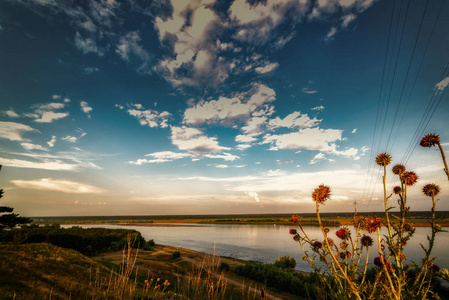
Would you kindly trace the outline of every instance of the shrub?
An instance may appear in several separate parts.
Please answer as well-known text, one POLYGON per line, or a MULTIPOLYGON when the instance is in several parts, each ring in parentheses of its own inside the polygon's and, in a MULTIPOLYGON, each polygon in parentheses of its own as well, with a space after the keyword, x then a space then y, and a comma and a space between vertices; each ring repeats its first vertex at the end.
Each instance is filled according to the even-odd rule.
POLYGON ((292 257, 287 256, 283 256, 281 257, 275 261, 274 265, 277 267, 285 269, 294 269, 296 265, 296 260, 292 257))
POLYGON ((171 255, 171 259, 175 259, 180 258, 181 254, 180 251, 173 251, 171 255))
POLYGON ((222 272, 227 272, 231 269, 230 268, 229 264, 225 262, 221 262, 218 268, 219 271, 222 272))

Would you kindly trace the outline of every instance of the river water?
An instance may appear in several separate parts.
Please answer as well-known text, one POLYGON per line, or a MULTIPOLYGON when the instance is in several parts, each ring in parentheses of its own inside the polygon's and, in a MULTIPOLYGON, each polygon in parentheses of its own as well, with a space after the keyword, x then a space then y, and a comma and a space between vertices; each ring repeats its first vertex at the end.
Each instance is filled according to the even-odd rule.
MULTIPOLYGON (((181 226, 173 226, 174 224, 158 224, 158 226, 141 226, 106 224, 87 224, 80 227, 98 227, 116 229, 121 228, 138 230, 146 240, 154 239, 155 243, 165 245, 190 249, 205 253, 212 254, 246 260, 250 260, 265 263, 272 263, 278 258, 282 256, 294 257, 297 262, 296 269, 307 272, 311 271, 309 264, 302 260, 303 254, 299 244, 293 240, 293 236, 289 234, 289 229, 296 227, 283 225, 258 225, 184 224, 175 224, 181 226)), ((428 245, 427 237, 431 232, 430 228, 416 228, 416 232, 405 248, 405 253, 408 261, 420 262, 424 253, 419 244, 428 245)), ((449 232, 437 233, 437 237, 431 257, 437 257, 435 263, 442 268, 449 268, 449 232)), ((318 226, 303 226, 304 230, 311 239, 324 240, 318 226)), ((329 237, 339 243, 340 241, 335 235, 336 227, 331 227, 329 237)), ((370 263, 376 255, 377 243, 371 246, 370 263)), ((378 237, 373 233, 372 237, 375 241, 378 237)))

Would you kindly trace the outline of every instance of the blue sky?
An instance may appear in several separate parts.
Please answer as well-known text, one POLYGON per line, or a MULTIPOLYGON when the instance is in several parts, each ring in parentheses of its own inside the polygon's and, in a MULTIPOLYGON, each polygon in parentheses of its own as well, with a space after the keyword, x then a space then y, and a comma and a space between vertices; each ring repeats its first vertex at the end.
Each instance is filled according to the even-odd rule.
MULTIPOLYGON (((311 192, 321 183, 331 186, 333 198, 322 211, 351 211, 356 200, 359 210, 372 211, 382 209, 379 168, 372 163, 376 154, 386 151, 393 156, 393 163, 406 163, 406 167, 419 173, 420 181, 410 192, 410 206, 415 210, 429 210, 430 204, 419 192, 424 184, 432 182, 441 185, 440 208, 449 210, 447 183, 438 151, 417 146, 421 135, 431 132, 439 134, 444 148, 449 149, 448 119, 449 105, 446 89, 449 83, 449 19, 442 17, 449 13, 449 5, 443 1, 300 0, 232 1, 124 1, 106 0, 65 2, 50 0, 7 1, 0 2, 0 143, 1 183, 5 190, 4 204, 13 206, 19 214, 33 216, 69 215, 204 214, 299 212, 314 212, 311 192)), ((388 175, 389 189, 395 184, 392 176, 388 175)))

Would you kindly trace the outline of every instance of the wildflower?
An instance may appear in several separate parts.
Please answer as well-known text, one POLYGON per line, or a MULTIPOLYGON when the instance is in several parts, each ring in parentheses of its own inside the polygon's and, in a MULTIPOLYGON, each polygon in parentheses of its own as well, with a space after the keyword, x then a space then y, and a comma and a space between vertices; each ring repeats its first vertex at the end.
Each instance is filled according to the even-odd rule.
POLYGON ((431 183, 432 184, 426 184, 423 188, 423 193, 427 196, 431 197, 433 196, 437 196, 439 194, 440 190, 439 186, 435 184, 431 183))
POLYGON ((293 237, 294 241, 299 242, 301 238, 299 234, 297 234, 293 237))
POLYGON ((429 148, 436 145, 440 143, 439 136, 440 135, 432 134, 428 134, 424 136, 420 142, 420 145, 423 147, 429 147, 429 148))
POLYGON ((330 189, 329 187, 322 184, 317 188, 315 189, 312 195, 313 200, 318 202, 320 204, 324 204, 324 202, 330 198, 330 189))
POLYGON ((369 236, 365 235, 361 237, 361 240, 362 248, 363 246, 368 248, 369 247, 373 245, 373 239, 369 236))
POLYGON ((375 257, 374 260, 374 265, 377 265, 375 266, 381 267, 383 265, 382 262, 381 258, 379 257, 375 257))
POLYGON ((400 194, 402 192, 402 188, 400 186, 396 186, 393 188, 393 192, 396 194, 400 194))
POLYGON ((315 249, 321 249, 322 247, 322 243, 318 241, 315 241, 313 246, 314 246, 315 249))
POLYGON ((434 228, 436 232, 441 232, 442 230, 441 226, 439 224, 435 224, 434 228))
POLYGON ((302 258, 303 261, 307 261, 307 257, 304 255, 302 258))
POLYGON ((290 228, 289 233, 293 235, 297 234, 297 230, 295 229, 291 229, 290 228))
POLYGON ((350 233, 349 229, 347 227, 343 227, 339 229, 336 233, 337 237, 338 237, 343 240, 345 240, 349 239, 350 233))
POLYGON ((345 260, 346 256, 346 253, 345 252, 341 252, 339 253, 340 259, 345 260))
POLYGON ((439 272, 440 271, 440 267, 438 265, 434 264, 432 264, 431 269, 431 270, 435 272, 439 272))
POLYGON ((364 217, 357 217, 355 221, 355 227, 359 227, 363 229, 365 227, 366 221, 364 217))
POLYGON ((401 164, 395 164, 397 165, 393 166, 392 171, 394 174, 399 175, 400 175, 405 172, 405 166, 401 164))
POLYGON ((407 232, 409 232, 413 230, 413 228, 411 224, 407 223, 403 225, 403 230, 407 232))
POLYGON ((297 215, 293 215, 291 218, 291 221, 294 223, 298 223, 300 219, 301 218, 297 215))
POLYGON ((346 250, 349 246, 349 245, 346 241, 342 241, 340 244, 340 248, 343 250, 346 250))
POLYGON ((330 247, 332 247, 334 245, 334 241, 330 238, 327 239, 327 240, 330 247))
POLYGON ((385 153, 380 153, 376 158, 376 163, 380 166, 384 166, 388 165, 391 161, 391 156, 389 154, 385 153))
POLYGON ((326 234, 329 233, 330 229, 329 227, 325 227, 324 230, 324 231, 326 234))
POLYGON ((346 251, 345 254, 347 258, 351 258, 351 253, 348 251, 346 251))
POLYGON ((414 185, 417 182, 418 178, 418 177, 415 172, 411 171, 410 171, 403 173, 401 177, 402 182, 407 185, 410 186, 414 185))
POLYGON ((375 232, 381 225, 381 218, 380 218, 376 216, 369 216, 366 220, 366 230, 370 233, 375 232))

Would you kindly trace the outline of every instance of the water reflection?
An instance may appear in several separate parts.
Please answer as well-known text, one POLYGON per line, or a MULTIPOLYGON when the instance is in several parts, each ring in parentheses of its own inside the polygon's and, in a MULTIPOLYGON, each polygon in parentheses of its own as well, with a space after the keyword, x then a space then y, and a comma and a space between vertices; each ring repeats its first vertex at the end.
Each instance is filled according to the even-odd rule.
MULTIPOLYGON (((296 269, 303 271, 310 271, 310 265, 302 260, 303 253, 298 243, 294 242, 289 232, 290 226, 280 225, 276 226, 270 225, 217 225, 180 227, 164 226, 127 226, 115 225, 80 225, 84 227, 93 227, 116 228, 134 229, 140 232, 145 239, 154 239, 155 243, 186 248, 210 254, 215 253, 220 256, 226 256, 240 259, 257 261, 265 263, 272 263, 281 256, 295 257, 297 263, 296 269)), ((405 253, 409 261, 415 261, 419 263, 423 255, 420 243, 427 247, 427 235, 430 235, 430 228, 417 228, 414 237, 408 242, 405 253)), ((449 268, 449 259, 446 254, 447 250, 443 245, 449 245, 449 233, 438 233, 432 256, 437 256, 436 264, 443 268, 449 268)), ((323 237, 319 228, 314 226, 303 226, 309 238, 322 241, 323 237)), ((377 254, 377 241, 370 249, 370 263, 377 254)), ((329 237, 339 244, 340 240, 334 234, 338 227, 331 227, 329 237)), ((377 236, 372 234, 373 241, 377 240, 377 236)))

